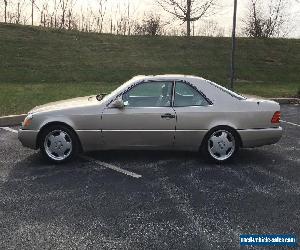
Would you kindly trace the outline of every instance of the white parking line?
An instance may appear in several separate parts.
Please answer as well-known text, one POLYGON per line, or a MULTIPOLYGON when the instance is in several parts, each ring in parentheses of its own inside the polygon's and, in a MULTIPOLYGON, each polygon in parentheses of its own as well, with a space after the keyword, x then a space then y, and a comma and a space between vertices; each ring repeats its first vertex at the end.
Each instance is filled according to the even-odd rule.
POLYGON ((281 122, 286 123, 290 125, 291 125, 295 126, 300 127, 300 125, 298 124, 297 124, 290 122, 282 120, 281 121, 281 122))
MULTIPOLYGON (((125 170, 111 164, 106 163, 101 161, 98 161, 92 158, 86 156, 82 156, 80 157, 86 160, 90 161, 102 166, 116 171, 132 177, 135 178, 141 178, 142 176, 138 174, 125 170)), ((8 127, 0 127, 0 129, 2 129, 10 132, 17 133, 18 133, 18 131, 8 127)))
POLYGON ((130 176, 134 178, 140 178, 143 176, 123 169, 118 167, 111 164, 96 160, 90 157, 84 156, 82 156, 80 157, 91 162, 93 162, 104 167, 108 168, 113 170, 124 174, 130 176))
POLYGON ((2 129, 10 132, 17 133, 18 133, 18 131, 8 127, 0 127, 0 129, 2 129))

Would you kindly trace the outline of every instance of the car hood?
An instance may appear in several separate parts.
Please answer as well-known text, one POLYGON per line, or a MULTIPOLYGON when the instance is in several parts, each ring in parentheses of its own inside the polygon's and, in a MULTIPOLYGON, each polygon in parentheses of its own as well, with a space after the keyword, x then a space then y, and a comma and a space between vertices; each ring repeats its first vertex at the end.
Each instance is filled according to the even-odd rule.
POLYGON ((88 96, 84 97, 80 97, 66 100, 54 102, 49 103, 44 105, 38 106, 31 110, 29 113, 33 114, 35 113, 52 111, 59 110, 67 109, 72 108, 84 107, 92 105, 98 102, 96 98, 96 96, 88 96))

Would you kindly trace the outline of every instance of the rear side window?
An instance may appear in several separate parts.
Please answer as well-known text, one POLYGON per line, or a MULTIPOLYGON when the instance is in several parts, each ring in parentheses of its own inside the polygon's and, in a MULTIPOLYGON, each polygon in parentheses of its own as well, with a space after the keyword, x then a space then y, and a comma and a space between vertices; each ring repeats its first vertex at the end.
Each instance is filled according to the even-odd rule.
POLYGON ((190 85, 183 82, 176 82, 175 91, 174 102, 174 106, 177 107, 196 106, 205 106, 209 105, 208 101, 201 95, 199 91, 198 91, 190 85))

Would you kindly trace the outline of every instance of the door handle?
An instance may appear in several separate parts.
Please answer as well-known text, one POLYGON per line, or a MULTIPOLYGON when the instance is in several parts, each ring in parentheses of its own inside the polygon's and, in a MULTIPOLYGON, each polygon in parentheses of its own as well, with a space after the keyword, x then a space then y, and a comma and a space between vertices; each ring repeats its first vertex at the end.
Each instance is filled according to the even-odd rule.
POLYGON ((166 119, 174 119, 175 117, 176 116, 169 113, 167 113, 162 115, 161 114, 161 118, 166 119))

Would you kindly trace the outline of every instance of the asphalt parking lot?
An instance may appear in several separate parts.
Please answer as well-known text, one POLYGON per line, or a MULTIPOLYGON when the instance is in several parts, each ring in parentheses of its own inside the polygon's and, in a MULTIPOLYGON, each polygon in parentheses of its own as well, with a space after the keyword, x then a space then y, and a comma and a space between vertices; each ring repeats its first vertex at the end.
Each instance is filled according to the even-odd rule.
POLYGON ((282 106, 282 120, 289 122, 282 123, 284 130, 283 138, 278 144, 254 149, 242 149, 236 159, 231 163, 223 166, 206 163, 198 154, 185 152, 122 152, 118 151, 90 153, 74 162, 58 166, 52 165, 42 160, 37 152, 22 147, 17 138, 17 134, 12 131, 0 129, 0 246, 4 249, 84 249, 88 248, 103 249, 239 249, 239 234, 295 234, 300 238, 300 125, 300 105, 282 106))

